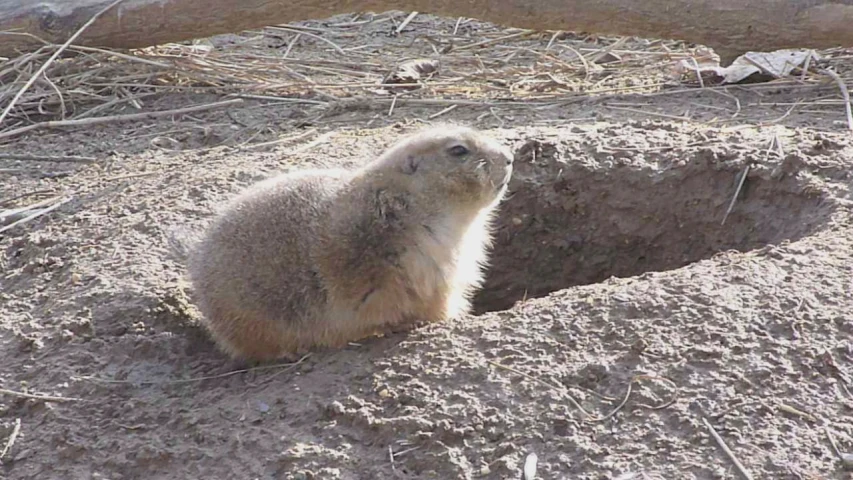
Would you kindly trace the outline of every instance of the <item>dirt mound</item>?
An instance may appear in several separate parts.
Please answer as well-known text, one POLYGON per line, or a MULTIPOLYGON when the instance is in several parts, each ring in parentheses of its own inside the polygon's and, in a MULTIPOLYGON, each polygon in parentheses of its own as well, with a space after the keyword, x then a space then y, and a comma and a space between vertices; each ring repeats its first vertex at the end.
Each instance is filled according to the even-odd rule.
MULTIPOLYGON (((648 121, 555 128, 507 129, 492 132, 515 146, 519 165, 502 215, 489 282, 479 298, 480 310, 499 310, 527 297, 513 309, 460 319, 398 336, 368 340, 342 351, 319 351, 295 367, 265 367, 239 374, 199 328, 181 266, 169 257, 167 235, 174 224, 203 224, 221 200, 274 171, 300 167, 324 158, 328 164, 356 165, 407 132, 407 127, 343 135, 287 160, 263 154, 234 154, 226 150, 170 158, 124 159, 114 165, 128 176, 155 163, 161 173, 130 179, 71 204, 62 216, 3 238, 3 387, 73 398, 59 403, 3 395, 1 439, 10 437, 19 418, 20 432, 1 469, 7 478, 344 478, 518 478, 526 454, 537 453, 539 478, 735 478, 701 420, 706 417, 753 473, 763 478, 841 478, 819 423, 848 415, 851 312, 850 159, 853 148, 845 137, 781 129, 773 133, 787 146, 785 155, 768 155, 766 136, 648 121), (747 164, 749 174, 725 224, 720 224, 747 164)), ((835 422, 832 430, 846 443, 853 426, 835 422)), ((77 176, 79 190, 99 177, 77 176)))

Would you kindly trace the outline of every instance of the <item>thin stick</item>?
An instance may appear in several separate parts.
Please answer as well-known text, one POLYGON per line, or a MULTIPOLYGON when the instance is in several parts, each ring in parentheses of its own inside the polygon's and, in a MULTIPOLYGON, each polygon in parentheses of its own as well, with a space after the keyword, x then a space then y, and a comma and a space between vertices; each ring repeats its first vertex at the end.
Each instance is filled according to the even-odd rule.
POLYGON ((270 141, 247 145, 241 148, 246 149, 251 149, 271 146, 300 140, 304 139, 318 132, 314 128, 302 133, 270 141))
POLYGON ((726 444, 722 438, 708 421, 703 416, 702 420, 712 436, 720 447, 733 463, 740 474, 745 480, 752 480, 752 477, 726 444))
POLYGON ((741 110, 741 104, 739 99, 735 96, 725 91, 712 89, 707 89, 711 92, 731 99, 735 102, 736 107, 736 111, 729 120, 733 120, 735 118, 740 114, 741 110))
POLYGON ((704 80, 703 79, 699 65, 695 58, 691 56, 689 59, 692 61, 692 64, 699 83, 700 88, 703 89, 705 88, 704 80))
POLYGON ((284 54, 283 53, 283 58, 287 59, 292 49, 300 38, 301 38, 302 33, 297 33, 291 40, 289 43, 287 48, 284 54))
POLYGON ((45 199, 41 200, 33 204, 0 212, 0 222, 4 221, 5 219, 23 212, 32 211, 44 207, 53 203, 58 200, 61 196, 55 196, 45 199))
POLYGON ((837 84, 841 92, 844 101, 847 121, 848 127, 851 132, 853 132, 853 108, 851 108, 851 103, 849 91, 844 81, 836 72, 831 69, 825 69, 821 71, 833 78, 837 84))
POLYGON ((497 119, 500 124, 500 127, 503 128, 505 124, 504 120, 499 116, 495 113, 494 107, 490 107, 489 109, 489 113, 496 119, 497 119))
POLYGON ((393 98, 393 99, 388 112, 387 115, 388 116, 390 117, 392 115, 396 105, 398 97, 396 94, 393 98))
POLYGON ((358 16, 354 17, 353 21, 341 23, 327 25, 328 27, 333 28, 345 28, 370 24, 380 23, 392 20, 393 17, 391 16, 380 17, 374 14, 370 19, 366 20, 361 20, 357 21, 358 16))
POLYGON ((826 435, 834 452, 841 462, 844 469, 849 469, 853 468, 853 455, 841 451, 838 446, 829 428, 825 426, 824 429, 826 435))
POLYGON ((77 45, 68 46, 70 50, 77 50, 82 52, 97 53, 101 53, 133 62, 136 62, 162 68, 173 68, 174 66, 167 63, 157 62, 144 58, 125 54, 115 51, 92 47, 77 45))
POLYGON ((55 60, 69 45, 75 41, 80 34, 97 20, 102 15, 124 0, 116 0, 97 13, 91 18, 79 29, 58 49, 54 53, 25 84, 18 92, 0 116, 0 126, 9 113, 26 91, 31 87, 38 77, 40 77, 55 60))
POLYGON ((609 413, 603 416, 588 420, 591 422, 601 422, 613 417, 617 413, 626 405, 631 396, 632 392, 632 388, 633 380, 628 385, 626 393, 622 401, 609 413))
POLYGON ((814 54, 814 50, 809 50, 809 51, 805 60, 800 77, 800 82, 805 82, 808 71, 812 58, 814 54))
POLYGON ((563 32, 558 30, 554 32, 545 48, 545 51, 548 51, 552 46, 557 38, 557 37, 563 32))
POLYGON ((87 118, 98 112, 99 112, 122 103, 130 102, 137 110, 142 110, 142 105, 138 100, 154 95, 154 93, 142 93, 144 94, 130 95, 131 96, 117 98, 108 102, 98 105, 80 114, 75 116, 75 119, 87 118))
POLYGON ((633 384, 643 379, 659 379, 670 383, 676 391, 670 400, 659 406, 654 406, 643 404, 638 405, 651 410, 659 410, 668 407, 676 401, 678 397, 678 389, 676 384, 667 378, 648 375, 636 375, 629 383, 625 396, 618 406, 613 409, 610 413, 596 419, 588 420, 592 422, 598 422, 606 420, 613 417, 615 415, 626 405, 631 396, 633 384))
POLYGON ((839 459, 843 460, 843 455, 838 446, 835 440, 828 427, 824 427, 824 430, 831 447, 833 451, 839 459))
POLYGON ((793 111, 797 107, 803 104, 804 100, 800 100, 799 102, 793 103, 783 115, 777 118, 769 120, 764 122, 760 122, 759 125, 764 126, 762 125, 767 125, 780 122, 789 116, 793 111))
POLYGON ((605 145, 601 147, 602 151, 612 152, 625 151, 652 152, 653 151, 664 151, 676 149, 683 149, 711 144, 719 141, 715 139, 709 139, 706 141, 698 141, 680 145, 674 145, 650 147, 614 147, 605 145))
POLYGON ((733 209, 737 199, 745 182, 745 180, 750 169, 750 165, 748 163, 745 167, 740 179, 738 185, 727 210, 722 220, 721 225, 724 225, 727 218, 733 209))
MULTIPOLYGON (((727 218, 733 209, 734 206, 743 186, 746 178, 750 169, 750 165, 748 163, 744 169, 735 192, 727 210, 720 225, 724 225, 727 218)), ((769 145, 765 151, 765 158, 769 158, 771 151, 778 140, 776 136, 775 136, 770 139, 769 145)))
POLYGON ((293 150, 284 154, 290 156, 291 156, 303 153, 313 148, 318 145, 327 141, 333 137, 337 132, 333 130, 320 135, 312 141, 293 150))
POLYGON ((262 100, 273 100, 282 103, 300 103, 316 105, 326 105, 330 102, 307 99, 296 98, 267 95, 257 95, 251 94, 236 93, 227 95, 231 97, 262 100))
POLYGON ((16 418, 14 427, 12 432, 7 441, 5 446, 0 454, 0 460, 2 460, 9 451, 14 444, 20 432, 21 426, 21 422, 20 418, 16 418))
POLYGON ((45 395, 31 394, 5 389, 0 389, 0 395, 4 395, 22 398, 52 402, 61 402, 82 401, 82 399, 78 398, 45 395))
MULTIPOLYGON (((55 191, 51 189, 41 189, 16 195, 12 197, 6 199, 0 200, 0 206, 8 204, 16 200, 32 196, 39 195, 47 193, 52 193, 55 191)), ((8 212, 3 212, 0 216, 7 213, 8 212)), ((54 199, 57 197, 53 197, 54 199)))
MULTIPOLYGON (((45 215, 49 213, 58 208, 72 199, 71 197, 67 197, 46 208, 41 210, 40 210, 26 217, 12 223, 4 227, 0 228, 0 233, 5 232, 19 225, 23 224, 41 216, 45 215)), ((0 393, 4 393, 1 389, 0 393)))
POLYGON ((459 27, 463 19, 463 17, 458 17, 454 27, 453 31, 451 35, 456 36, 458 32, 459 27))
POLYGON ((568 50, 580 61, 583 66, 584 70, 584 81, 589 81, 593 66, 592 68, 589 62, 584 55, 570 45, 563 45, 562 47, 568 50))
POLYGON ((412 11, 396 29, 396 33, 399 34, 403 31, 403 29, 420 13, 416 11, 412 11))
POLYGON ((296 34, 301 34, 319 40, 328 44, 334 48, 338 53, 342 55, 346 55, 346 52, 339 46, 333 42, 321 36, 305 31, 298 30, 293 28, 278 26, 273 27, 267 27, 270 29, 277 30, 281 30, 296 34))
POLYGON ((590 60, 591 63, 596 63, 610 53, 615 49, 621 46, 626 43, 629 37, 620 37, 617 41, 610 45, 604 48, 597 51, 597 53, 590 60))
MULTIPOLYGON (((556 102, 542 102, 533 100, 519 101, 483 101, 463 99, 441 98, 400 98, 398 102, 393 99, 385 98, 371 98, 371 103, 385 103, 392 102, 409 105, 450 105, 483 106, 489 107, 498 106, 524 106, 528 107, 535 106, 545 107, 554 106, 559 106, 560 104, 556 102)), ((395 84, 395 86, 400 86, 404 84, 395 84)))
POLYGON ((45 155, 23 154, 12 154, 0 153, 0 159, 20 161, 54 162, 57 163, 92 163, 97 161, 97 159, 93 157, 77 156, 55 156, 45 155))
POLYGON ((668 114, 646 111, 639 109, 630 108, 624 107, 620 107, 609 105, 602 105, 605 107, 610 109, 642 114, 652 116, 660 117, 669 119, 681 121, 686 121, 690 119, 683 116, 677 116, 668 114))
POLYGON ((61 119, 65 119, 67 112, 67 110, 63 94, 57 86, 50 80, 45 72, 43 75, 44 81, 53 89, 57 96, 59 100, 60 104, 60 111, 61 119))
POLYGON ((454 104, 447 107, 436 113, 429 116, 427 118, 431 120, 450 112, 458 107, 458 104, 454 104))
POLYGON ((596 417, 581 406, 577 400, 571 395, 565 387, 560 387, 551 383, 527 374, 511 367, 506 366, 496 362, 486 360, 486 363, 491 365, 517 374, 532 381, 536 382, 558 391, 562 391, 567 397, 571 403, 587 417, 592 420, 598 419, 600 417, 596 417))
POLYGON ((787 404, 783 403, 779 403, 776 407, 780 410, 802 418, 812 422, 818 422, 817 418, 813 415, 807 412, 805 412, 787 404))
POLYGON ((103 181, 112 181, 128 179, 137 178, 156 175, 163 173, 162 171, 155 171, 153 172, 144 172, 133 174, 128 174, 109 177, 103 179, 103 181))
POLYGON ((414 446, 416 447, 411 447, 407 449, 403 450, 399 452, 393 453, 393 456, 396 458, 411 452, 419 449, 423 447, 420 446, 414 446))
POLYGON ((95 377, 80 377, 80 379, 88 380, 93 382, 107 384, 127 384, 150 385, 167 385, 182 384, 202 381, 206 380, 219 379, 243 373, 288 367, 286 369, 294 368, 304 362, 312 354, 308 353, 295 362, 285 363, 255 367, 244 369, 236 370, 215 375, 205 376, 179 380, 155 382, 157 381, 141 382, 103 379, 95 377))
POLYGON ((50 121, 34 124, 3 132, 0 132, 0 140, 12 137, 38 129, 51 128, 85 126, 150 119, 154 119, 176 115, 222 108, 238 104, 244 101, 238 98, 224 101, 184 108, 171 110, 131 114, 110 116, 68 120, 56 121, 50 121))
POLYGON ((508 35, 497 38, 485 40, 471 44, 460 46, 455 48, 456 51, 470 49, 487 45, 500 42, 501 41, 512 39, 528 35, 534 33, 534 30, 523 30, 523 31, 508 35))

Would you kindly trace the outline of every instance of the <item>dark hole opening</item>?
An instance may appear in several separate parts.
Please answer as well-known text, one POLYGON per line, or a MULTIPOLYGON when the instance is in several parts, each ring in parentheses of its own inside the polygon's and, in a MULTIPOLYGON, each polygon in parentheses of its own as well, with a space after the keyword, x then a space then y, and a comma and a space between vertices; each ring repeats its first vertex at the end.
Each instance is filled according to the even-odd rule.
POLYGON ((569 287, 600 282, 610 277, 629 277, 648 272, 675 269, 727 250, 746 251, 808 235, 824 223, 829 211, 822 192, 808 189, 794 176, 767 166, 751 167, 731 214, 721 223, 746 165, 740 158, 723 158, 713 149, 698 149, 687 154, 659 153, 613 155, 594 152, 565 153, 563 145, 528 141, 516 153, 516 165, 508 199, 501 206, 486 284, 474 299, 474 313, 508 309, 523 298, 536 298, 569 287))

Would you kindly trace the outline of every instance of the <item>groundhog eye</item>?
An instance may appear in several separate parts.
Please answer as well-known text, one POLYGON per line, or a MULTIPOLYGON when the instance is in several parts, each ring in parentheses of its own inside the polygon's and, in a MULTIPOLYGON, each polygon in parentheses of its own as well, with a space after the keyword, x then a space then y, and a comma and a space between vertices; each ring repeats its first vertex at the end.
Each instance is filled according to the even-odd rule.
POLYGON ((466 155, 469 153, 469 150, 465 147, 461 145, 457 145, 452 147, 448 150, 450 155, 458 157, 466 155))

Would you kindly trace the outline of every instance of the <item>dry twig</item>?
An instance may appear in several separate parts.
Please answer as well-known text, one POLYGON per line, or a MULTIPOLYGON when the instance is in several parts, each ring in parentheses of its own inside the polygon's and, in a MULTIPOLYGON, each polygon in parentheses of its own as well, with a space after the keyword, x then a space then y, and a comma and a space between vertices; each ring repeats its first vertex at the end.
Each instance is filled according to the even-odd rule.
POLYGON ((399 34, 403 31, 408 24, 417 16, 419 12, 415 11, 412 11, 396 29, 396 33, 399 34))
POLYGON ((836 441, 829 428, 825 426, 824 428, 825 434, 828 440, 833 451, 839 459, 845 469, 853 469, 853 454, 846 453, 841 451, 836 441))
POLYGON ((59 48, 55 52, 30 78, 19 91, 18 93, 11 101, 0 115, 0 126, 18 101, 23 95, 40 76, 44 75, 47 69, 59 55, 73 43, 81 33, 96 21, 99 17, 124 0, 116 0, 98 12, 91 18, 79 29, 59 48))
POLYGON ((780 410, 791 414, 812 422, 818 422, 817 418, 811 414, 784 403, 779 403, 776 407, 780 410))
POLYGON ((293 135, 266 142, 245 145, 242 149, 251 149, 267 147, 278 145, 285 143, 295 142, 309 137, 317 133, 316 129, 312 128, 305 132, 295 135, 293 135))
MULTIPOLYGON (((1 228, 0 229, 0 233, 3 233, 16 227, 53 211, 71 200, 71 197, 66 197, 61 199, 48 207, 37 211, 23 218, 1 228)), ((1 390, 0 393, 4 393, 1 390)))
POLYGON ((721 225, 724 225, 728 217, 733 209, 744 184, 750 169, 750 164, 747 163, 741 173, 738 184, 727 209, 721 222, 721 225))
POLYGON ((69 397, 54 396, 44 395, 32 394, 4 389, 0 389, 0 395, 4 395, 28 399, 59 403, 62 402, 72 402, 81 401, 84 399, 69 397))
POLYGON ((231 371, 220 374, 190 378, 186 379, 165 381, 144 381, 138 382, 122 380, 115 380, 99 378, 91 376, 81 377, 77 378, 103 384, 145 385, 174 385, 192 383, 208 380, 219 379, 243 373, 276 369, 285 368, 285 370, 289 370, 303 363, 312 354, 308 353, 295 362, 283 363, 272 365, 267 365, 231 371))
MULTIPOLYGON (((675 386, 673 382, 665 378, 648 375, 637 375, 629 382, 626 394, 621 403, 609 413, 603 416, 596 416, 584 409, 574 397, 569 392, 567 388, 553 384, 549 382, 527 374, 514 368, 503 365, 499 363, 487 360, 486 363, 522 376, 523 377, 546 386, 554 390, 564 393, 572 404, 586 416, 588 422, 601 422, 613 417, 617 413, 627 404, 632 392, 632 384, 642 379, 647 379, 656 378, 664 380, 675 386)), ((670 400, 659 406, 640 405, 643 407, 655 410, 665 408, 674 403, 677 398, 677 387, 676 393, 670 400)))
POLYGON ((267 27, 268 29, 273 30, 278 30, 296 34, 303 35, 319 40, 333 47, 336 51, 338 53, 345 56, 346 52, 338 45, 330 40, 318 35, 305 31, 301 31, 292 26, 287 27, 281 26, 276 26, 274 27, 267 27))
POLYGON ((720 436, 704 416, 702 420, 711 435, 719 446, 724 452, 736 468, 741 476, 746 480, 752 480, 752 477, 720 436))
MULTIPOLYGON (((733 209, 747 178, 751 166, 747 163, 745 166, 743 171, 740 176, 737 187, 728 207, 720 224, 724 225, 728 217, 733 209)), ((769 144, 765 152, 765 157, 768 158, 778 140, 776 136, 773 136, 770 140, 769 144)))
POLYGON ((50 121, 33 124, 4 132, 0 132, 0 140, 20 135, 34 130, 50 128, 71 127, 87 126, 160 118, 189 113, 204 111, 232 106, 244 102, 240 98, 172 110, 139 113, 133 114, 77 119, 79 120, 50 121))
POLYGON ((14 444, 20 432, 21 428, 21 418, 16 418, 12 433, 10 435, 3 449, 0 453, 0 462, 10 450, 14 444))
POLYGON ((34 154, 10 154, 0 152, 0 159, 19 161, 54 162, 52 163, 92 163, 98 160, 94 157, 76 156, 71 155, 67 156, 36 155, 34 154))
POLYGON ((844 103, 848 129, 853 133, 853 108, 851 108, 851 101, 849 91, 845 82, 833 69, 825 69, 821 71, 833 78, 840 90, 844 103))

